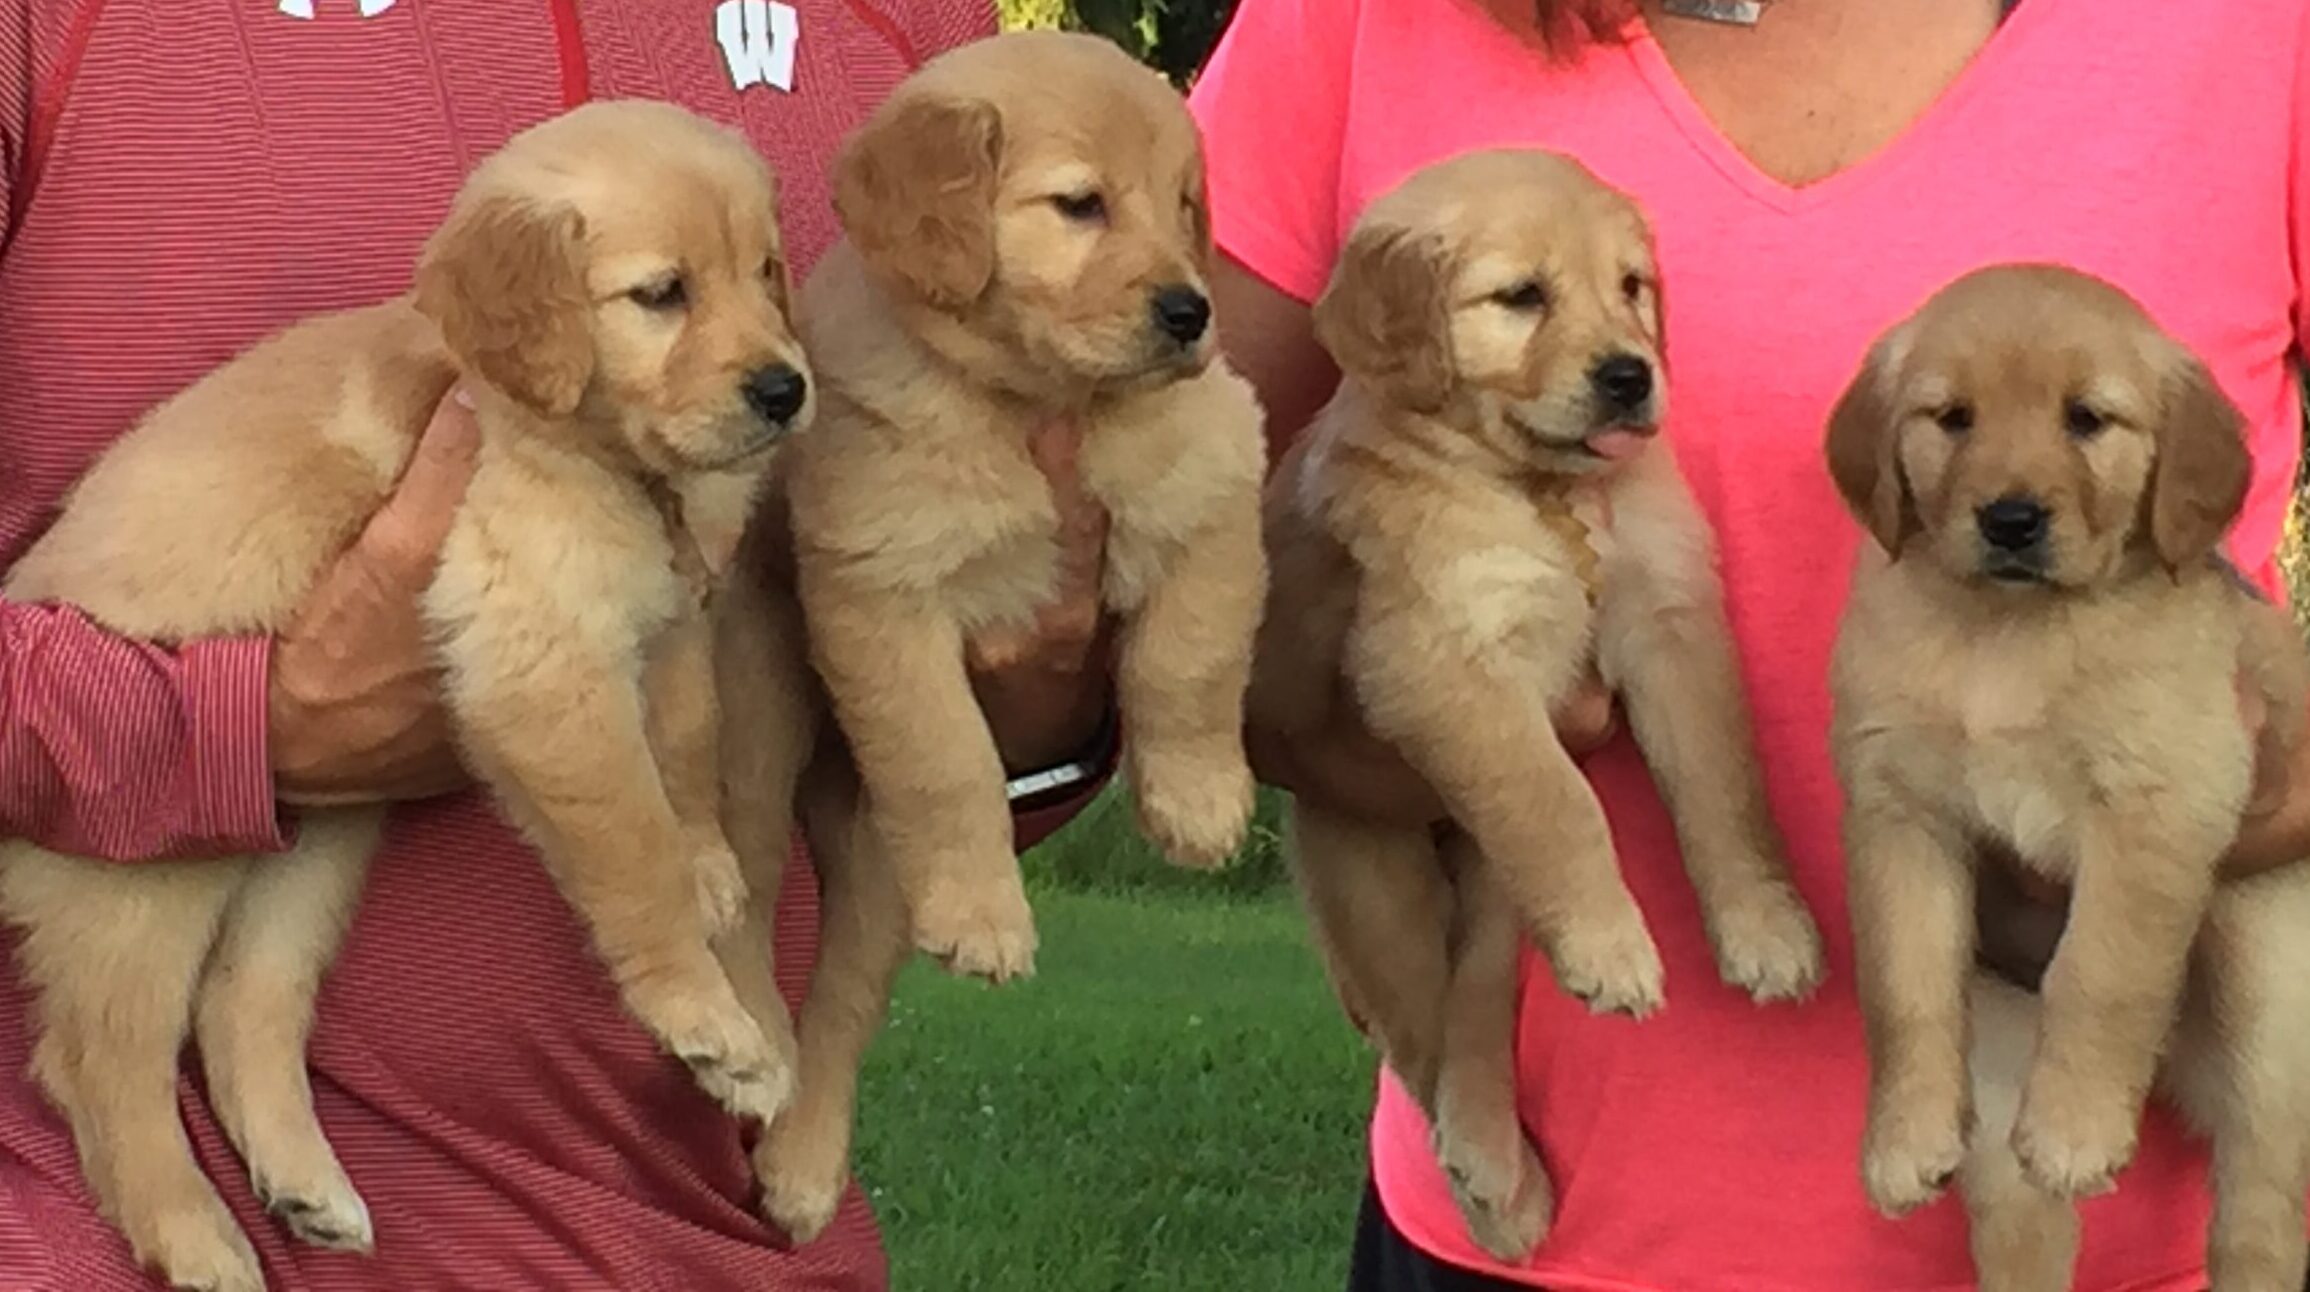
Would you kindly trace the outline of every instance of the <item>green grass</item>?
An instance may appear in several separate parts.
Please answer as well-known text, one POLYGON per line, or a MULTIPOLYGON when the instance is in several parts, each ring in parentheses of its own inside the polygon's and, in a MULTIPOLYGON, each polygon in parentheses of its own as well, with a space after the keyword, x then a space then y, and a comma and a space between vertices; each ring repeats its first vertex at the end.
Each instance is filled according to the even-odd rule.
POLYGON ((1137 873, 1125 818, 1103 803, 1031 858, 1041 943, 1036 978, 1000 990, 950 978, 919 962, 902 977, 889 1026, 871 1052, 863 1090, 858 1165, 886 1229, 899 1292, 1106 1292, 1110 1290, 1321 1292, 1341 1286, 1359 1184, 1373 1063, 1334 1005, 1289 894, 1137 873), (1099 859, 1122 860, 1119 874, 1096 880, 1099 859))
POLYGON ((1130 796, 1120 788, 1109 788, 1061 832, 1022 858, 1029 884, 1112 894, 1162 894, 1211 897, 1251 897, 1288 893, 1281 847, 1281 796, 1263 789, 1243 850, 1224 867, 1212 873, 1171 866, 1136 830, 1130 796))

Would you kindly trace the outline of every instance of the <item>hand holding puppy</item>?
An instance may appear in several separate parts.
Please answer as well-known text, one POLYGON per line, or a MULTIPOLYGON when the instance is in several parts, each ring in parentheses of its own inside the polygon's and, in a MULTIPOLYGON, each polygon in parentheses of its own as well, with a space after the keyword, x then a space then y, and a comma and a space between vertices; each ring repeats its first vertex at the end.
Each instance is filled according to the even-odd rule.
POLYGON ((418 798, 459 788, 470 779, 458 759, 438 690, 438 675, 418 612, 418 599, 433 576, 438 552, 474 469, 479 429, 473 412, 454 395, 443 400, 412 454, 396 490, 314 587, 274 649, 269 690, 270 752, 279 796, 292 804, 321 805, 418 798))
MULTIPOLYGON (((2282 755, 2271 749, 2269 743, 2259 739, 2254 788, 2239 836, 2224 861, 2224 876, 2232 879, 2248 877, 2310 857, 2310 751, 2297 747, 2282 755)), ((2260 692, 2241 680, 2240 701, 2248 726, 2259 734, 2266 728, 2270 716, 2260 692)))

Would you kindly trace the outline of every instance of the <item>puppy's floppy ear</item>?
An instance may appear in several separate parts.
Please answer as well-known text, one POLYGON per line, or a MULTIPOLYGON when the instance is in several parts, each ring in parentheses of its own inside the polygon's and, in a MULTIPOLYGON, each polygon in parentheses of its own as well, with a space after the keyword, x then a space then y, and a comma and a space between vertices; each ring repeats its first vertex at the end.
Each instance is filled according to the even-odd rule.
POLYGON ((1890 335, 1875 344, 1835 405, 1828 420, 1824 449, 1830 475, 1851 513, 1862 522, 1890 556, 1896 557, 1918 523, 1898 457, 1898 410, 1890 398, 1900 339, 1890 335))
POLYGON ((1665 290, 1657 271, 1653 278, 1651 293, 1652 310, 1651 327, 1651 338, 1654 342, 1656 358, 1664 371, 1669 367, 1669 354, 1667 349, 1668 321, 1665 290))
POLYGON ((1208 273, 1213 263, 1215 252, 1203 158, 1199 150, 1190 182, 1185 194, 1190 222, 1190 233, 1193 238, 1198 265, 1208 273))
POLYGON ((415 274, 415 305, 441 329, 449 350, 467 369, 540 413, 561 418, 575 411, 590 380, 594 364, 589 295, 582 270, 583 219, 575 209, 500 193, 461 201, 427 245, 415 274))
POLYGON ((990 103, 926 94, 890 105, 846 141, 835 162, 832 182, 835 207, 848 236, 868 266, 937 309, 958 309, 975 301, 992 281, 996 257, 994 216, 1003 134, 1000 116, 990 103))
POLYGON ((1449 256, 1439 237, 1387 224, 1366 224, 1353 232, 1330 281, 1312 310, 1316 337, 1345 372, 1371 383, 1388 397, 1421 412, 1441 409, 1451 394, 1453 377, 1448 290, 1449 256))
POLYGON ((2199 360, 2185 353, 2171 369, 2165 387, 2164 418, 2158 430, 2148 506, 2150 539, 2162 563, 2176 572, 2206 558, 2222 540, 2243 504, 2251 481, 2252 461, 2245 439, 2246 419, 2199 360))

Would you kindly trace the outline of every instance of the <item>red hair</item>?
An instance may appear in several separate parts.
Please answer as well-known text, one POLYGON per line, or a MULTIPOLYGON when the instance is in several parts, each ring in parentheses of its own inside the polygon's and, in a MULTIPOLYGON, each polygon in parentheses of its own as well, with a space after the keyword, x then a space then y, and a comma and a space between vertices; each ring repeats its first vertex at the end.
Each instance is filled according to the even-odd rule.
POLYGON ((1628 24, 1637 14, 1637 0, 1472 0, 1480 8, 1504 26, 1556 57, 1574 58, 1583 46, 1593 43, 1615 43, 1623 38, 1628 24))

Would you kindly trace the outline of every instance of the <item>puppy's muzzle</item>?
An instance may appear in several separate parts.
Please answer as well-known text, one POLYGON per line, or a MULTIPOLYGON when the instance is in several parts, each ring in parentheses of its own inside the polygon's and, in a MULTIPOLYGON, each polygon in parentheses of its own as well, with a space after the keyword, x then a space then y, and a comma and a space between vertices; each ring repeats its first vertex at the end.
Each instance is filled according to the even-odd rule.
POLYGON ((1200 291, 1184 285, 1170 285, 1157 290, 1151 298, 1150 307, 1153 322, 1158 331, 1182 348, 1191 348, 1201 341, 1207 330, 1211 319, 1211 303, 1200 291))
POLYGON ((1982 569, 1993 578, 2010 581, 2031 581, 2042 577, 2045 572, 2051 515, 2040 501, 2024 495, 2006 495, 1976 509, 1975 524, 1983 544, 1982 569))
POLYGON ((766 426, 765 440, 782 435, 802 409, 808 397, 808 380, 798 371, 787 364, 774 364, 751 372, 742 384, 741 393, 746 404, 766 426))

